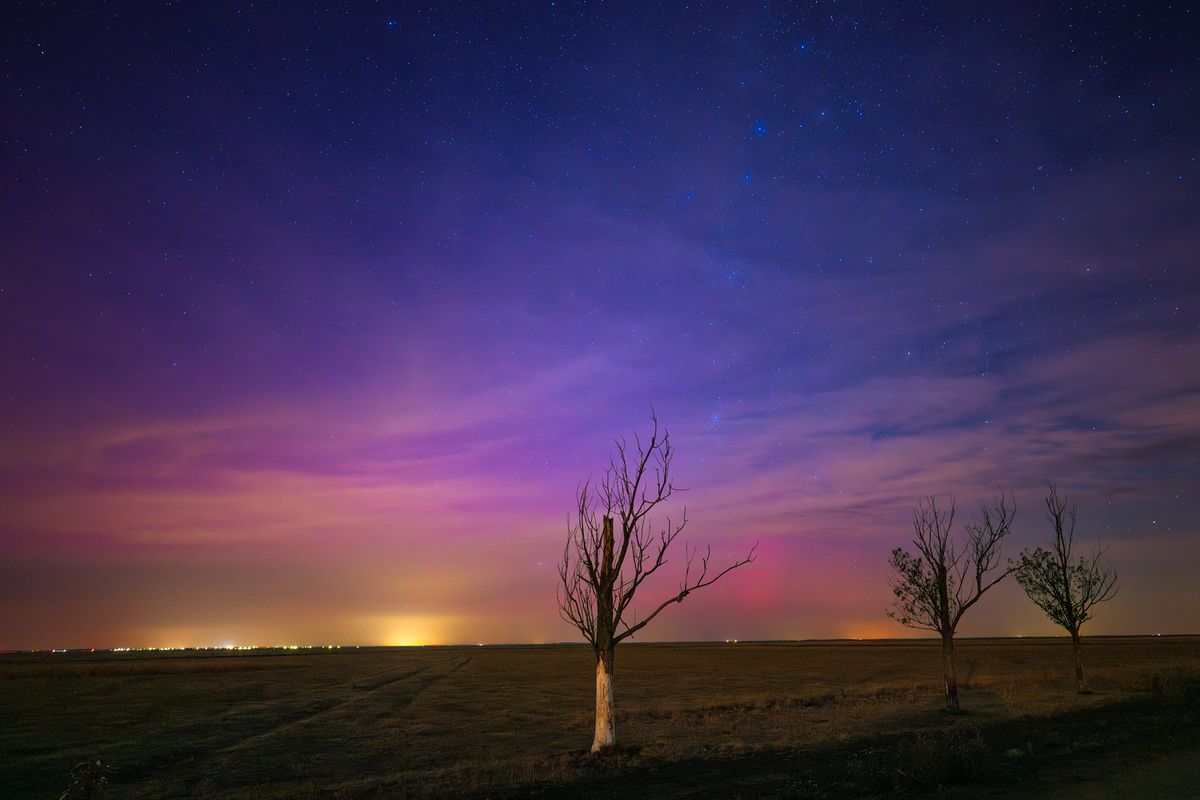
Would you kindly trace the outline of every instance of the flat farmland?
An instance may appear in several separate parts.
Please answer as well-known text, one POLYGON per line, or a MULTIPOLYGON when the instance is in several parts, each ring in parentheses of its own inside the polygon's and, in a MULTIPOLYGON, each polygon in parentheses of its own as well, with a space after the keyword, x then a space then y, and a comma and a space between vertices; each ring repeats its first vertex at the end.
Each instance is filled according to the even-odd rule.
POLYGON ((68 785, 75 764, 100 761, 109 772, 106 796, 123 798, 614 797, 1200 797, 1200 637, 1088 639, 1084 653, 1092 694, 1074 693, 1069 645, 1053 639, 961 640, 958 650, 964 715, 941 714, 940 649, 932 641, 630 645, 618 649, 616 673, 618 754, 598 760, 589 757, 594 662, 588 649, 571 646, 409 648, 317 651, 19 654, 0 657, 0 797, 56 798, 68 785))

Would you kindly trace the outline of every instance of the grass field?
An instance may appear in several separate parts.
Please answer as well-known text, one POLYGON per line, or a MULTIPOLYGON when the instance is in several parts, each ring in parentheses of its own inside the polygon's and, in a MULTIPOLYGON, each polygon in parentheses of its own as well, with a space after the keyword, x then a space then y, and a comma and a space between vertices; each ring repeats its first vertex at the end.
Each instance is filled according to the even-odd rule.
POLYGON ((625 646, 618 651, 616 672, 619 754, 596 762, 583 754, 590 743, 593 666, 590 651, 577 647, 437 648, 300 652, 121 654, 23 654, 0 657, 0 798, 58 798, 75 763, 97 759, 112 768, 107 796, 121 798, 225 797, 765 797, 820 798, 924 795, 944 797, 1200 797, 1200 638, 1089 639, 1084 653, 1094 694, 1074 694, 1069 647, 1056 640, 967 640, 959 648, 964 716, 940 714, 939 649, 933 642, 653 645, 625 646))

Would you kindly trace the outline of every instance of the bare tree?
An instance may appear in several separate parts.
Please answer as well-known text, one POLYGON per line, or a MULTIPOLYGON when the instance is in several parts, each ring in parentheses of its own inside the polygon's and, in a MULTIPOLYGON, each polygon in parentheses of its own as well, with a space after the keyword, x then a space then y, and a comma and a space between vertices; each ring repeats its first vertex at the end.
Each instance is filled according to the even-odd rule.
POLYGON ((1086 687, 1082 663, 1080 630, 1083 624, 1092 618, 1094 606, 1116 596, 1119 586, 1115 570, 1102 564, 1100 560, 1106 549, 1098 545, 1094 553, 1074 558, 1073 545, 1077 519, 1077 506, 1058 495, 1055 485, 1051 482, 1046 500, 1046 517, 1054 530, 1054 539, 1049 550, 1039 547, 1033 550, 1024 550, 1015 569, 1016 579, 1029 597, 1052 621, 1066 630, 1072 639, 1077 690, 1085 693, 1086 687))
POLYGON ((954 651, 954 634, 965 612, 978 602, 985 592, 1004 578, 1011 570, 1005 569, 994 575, 1000 564, 1002 540, 1009 534, 1015 513, 1015 504, 1002 493, 998 501, 980 501, 978 514, 965 527, 966 545, 954 541, 952 529, 957 509, 955 496, 951 495, 948 510, 941 510, 933 496, 921 500, 913 511, 915 555, 902 548, 894 549, 888 562, 892 572, 891 583, 895 599, 886 614, 907 627, 932 631, 941 636, 947 710, 956 712, 960 709, 954 651))
POLYGON ((677 522, 666 516, 663 527, 653 525, 650 515, 677 490, 671 482, 671 467, 674 453, 668 434, 652 413, 652 428, 648 442, 636 436, 631 449, 623 438, 615 441, 616 451, 598 487, 585 482, 578 491, 575 518, 568 523, 568 538, 559 568, 560 582, 557 593, 560 615, 578 629, 593 648, 596 659, 596 697, 593 753, 613 748, 616 744, 613 687, 615 646, 638 632, 670 605, 682 602, 688 595, 717 581, 725 574, 754 560, 754 547, 746 557, 717 572, 710 570, 711 547, 696 562, 697 551, 684 545, 684 568, 678 591, 663 600, 639 621, 631 606, 642 584, 667 563, 668 552, 687 524, 686 509, 677 522), (620 534, 614 531, 615 521, 620 521, 620 534))

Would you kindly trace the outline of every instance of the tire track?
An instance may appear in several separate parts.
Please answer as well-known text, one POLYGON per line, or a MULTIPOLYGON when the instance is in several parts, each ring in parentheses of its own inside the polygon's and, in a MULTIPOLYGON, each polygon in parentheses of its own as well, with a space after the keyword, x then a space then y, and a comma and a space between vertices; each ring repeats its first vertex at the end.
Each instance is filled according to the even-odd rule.
MULTIPOLYGON (((434 663, 415 667, 410 663, 357 678, 325 689, 326 696, 299 704, 295 695, 273 704, 277 710, 274 723, 261 719, 257 730, 245 734, 222 746, 198 749, 196 743, 212 735, 213 730, 236 724, 235 718, 245 710, 234 706, 226 714, 213 718, 205 730, 194 727, 188 730, 164 731, 165 735, 180 739, 181 746, 171 759, 151 765, 128 786, 130 797, 146 796, 138 791, 137 784, 153 776, 162 782, 158 788, 161 793, 168 785, 172 789, 156 795, 157 799, 192 797, 202 794, 220 794, 235 787, 242 782, 235 779, 233 785, 215 786, 210 783, 214 777, 243 771, 233 765, 248 759, 253 764, 255 750, 270 750, 276 740, 301 731, 316 720, 344 712, 383 693, 411 683, 411 691, 402 691, 398 702, 389 703, 389 707, 398 713, 417 699, 425 690, 467 666, 474 657, 466 657, 449 665, 434 663)), ((248 785, 237 787, 244 791, 248 785)))
MULTIPOLYGON (((247 737, 236 743, 212 752, 212 758, 218 758, 252 747, 260 742, 285 732, 308 724, 322 716, 335 713, 365 701, 404 681, 424 675, 424 679, 416 682, 416 691, 390 707, 398 711, 410 705, 427 689, 471 664, 473 657, 469 656, 460 660, 444 671, 429 675, 434 665, 428 665, 415 669, 407 668, 405 673, 389 679, 372 682, 369 688, 341 701, 316 710, 299 718, 286 721, 267 730, 247 737)), ((360 681, 351 685, 356 688, 364 682, 360 681)))

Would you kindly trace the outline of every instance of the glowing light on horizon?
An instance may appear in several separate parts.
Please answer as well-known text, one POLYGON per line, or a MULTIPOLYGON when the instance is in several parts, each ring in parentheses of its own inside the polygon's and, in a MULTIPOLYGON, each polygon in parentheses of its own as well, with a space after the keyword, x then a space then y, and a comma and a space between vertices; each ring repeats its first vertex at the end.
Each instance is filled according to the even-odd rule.
POLYGON ((453 621, 446 617, 429 615, 405 615, 392 617, 384 617, 377 620, 382 632, 379 636, 379 640, 384 646, 401 647, 422 647, 434 645, 455 639, 446 632, 453 628, 453 621))
MULTIPOLYGON (((496 38, 497 51, 461 45, 488 36, 489 15, 329 14, 323 35, 348 45, 311 53, 313 74, 340 75, 390 59, 409 39, 452 42, 398 73, 392 94, 368 79, 287 106, 238 102, 247 137, 191 123, 199 97, 225 101, 225 75, 201 70, 181 93, 171 74, 112 58, 112 81, 90 58, 104 39, 134 36, 149 62, 186 68, 193 32, 222 23, 208 3, 92 24, 80 14, 15 31, 12 139, 32 148, 8 170, 13 186, 37 187, 0 217, 6 264, 0 284, 0 508, 0 649, 83 643, 223 657, 266 647, 305 652, 310 641, 400 647, 580 641, 555 610, 556 567, 579 480, 599 479, 616 438, 644 434, 651 403, 673 436, 681 494, 653 522, 690 510, 690 545, 712 545, 713 568, 761 541, 760 560, 656 620, 637 641, 922 638, 885 618, 887 553, 911 539, 909 507, 925 494, 957 492, 963 511, 1004 484, 1020 508, 1008 557, 1044 541, 1042 481, 1054 478, 1079 504, 1081 542, 1102 541, 1127 588, 1087 632, 1193 631, 1200 625, 1200 592, 1189 591, 1200 556, 1200 509, 1193 474, 1199 426, 1200 296, 1194 265, 1200 211, 1187 102, 1127 116, 1125 96, 1107 91, 1081 123, 1067 82, 1011 64, 989 71, 984 97, 972 81, 945 81, 945 56, 908 34, 895 44, 914 103, 853 39, 780 37, 777 11, 697 12, 698 25, 663 35, 656 10, 618 11, 593 44, 623 65, 621 29, 647 15, 648 70, 694 74, 699 85, 813 56, 833 67, 796 73, 793 95, 823 102, 778 104, 773 79, 683 99, 667 81, 649 82, 631 103, 594 103, 594 97, 626 96, 624 68, 548 74, 538 114, 511 114, 502 126, 468 124, 488 105, 521 106, 530 92, 507 65, 553 61, 575 34, 549 3, 528 5, 529 36, 496 38), (426 91, 442 98, 437 113, 412 111, 412 131, 447 123, 459 132, 434 146, 395 131, 397 114, 426 91), (1009 152, 1012 130, 1071 128, 1105 148, 1078 152, 1053 138, 1009 152), (296 174, 295 161, 329 132, 330 119, 355 121, 355 131, 296 174), (211 153, 257 167, 251 191, 218 175, 211 153), (64 119, 91 136, 86 156, 104 169, 79 169, 77 148, 55 128, 64 119), (929 142, 970 141, 980 129, 1007 132, 993 148, 929 148, 929 142), (147 160, 142 141, 167 123, 171 149, 147 160), (928 115, 933 103, 969 105, 973 115, 928 115), (748 46, 712 48, 708 32, 730 33, 748 46), (960 187, 979 183, 988 196, 965 201, 960 187), (386 140, 394 157, 372 169, 386 140), (1046 308, 1072 325, 1048 325, 1046 308)), ((1155 57, 1106 63, 1105 75, 1163 97, 1192 96, 1196 47, 1170 15, 1145 15, 1155 57)), ((286 97, 307 40, 214 37, 211 59, 245 64, 262 96, 286 97)), ((1011 579, 969 616, 965 634, 1057 634, 1011 579)), ((1059 23, 1086 25, 1091 57, 1122 49, 1124 12, 1060 13, 1035 38, 1050 49, 1059 23)), ((956 14, 945 34, 968 51, 1027 46, 1021 31, 982 30, 956 14)), ((644 614, 673 591, 689 543, 681 542, 629 612, 644 614)), ((883 12, 879 32, 926 30, 923 17, 883 12)), ((259 15, 265 29, 289 29, 292 12, 281 5, 259 15)))

